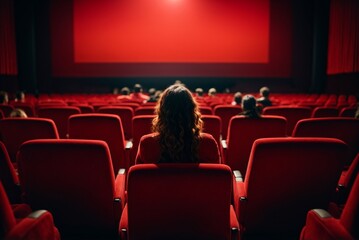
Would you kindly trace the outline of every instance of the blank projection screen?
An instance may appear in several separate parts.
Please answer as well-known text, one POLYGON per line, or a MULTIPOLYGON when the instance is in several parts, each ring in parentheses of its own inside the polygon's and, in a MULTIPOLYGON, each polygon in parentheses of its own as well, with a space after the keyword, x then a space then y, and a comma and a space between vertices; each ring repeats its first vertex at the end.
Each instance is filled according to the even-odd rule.
MULTIPOLYGON (((53 72, 55 76, 168 76, 229 76, 233 77, 244 76, 256 77, 261 76, 288 76, 288 69, 279 71, 278 64, 288 62, 289 44, 281 44, 287 40, 288 31, 282 34, 278 46, 286 47, 284 57, 275 57, 271 56, 276 37, 271 34, 272 29, 271 16, 273 9, 269 0, 89 0, 73 0, 71 5, 66 1, 54 0, 52 12, 52 36, 53 72), (72 10, 72 15, 67 14, 72 10)), ((274 27, 280 29, 284 26, 274 27)))

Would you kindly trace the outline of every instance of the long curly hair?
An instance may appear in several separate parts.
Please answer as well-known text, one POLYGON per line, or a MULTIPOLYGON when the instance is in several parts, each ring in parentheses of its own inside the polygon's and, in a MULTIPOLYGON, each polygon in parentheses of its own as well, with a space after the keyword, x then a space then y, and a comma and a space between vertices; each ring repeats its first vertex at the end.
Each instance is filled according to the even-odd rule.
POLYGON ((153 121, 152 131, 159 133, 159 138, 161 155, 159 162, 174 162, 185 163, 198 162, 198 149, 203 122, 200 118, 201 116, 196 102, 192 96, 191 92, 185 87, 179 84, 176 84, 169 87, 162 93, 155 110, 156 116, 153 121))

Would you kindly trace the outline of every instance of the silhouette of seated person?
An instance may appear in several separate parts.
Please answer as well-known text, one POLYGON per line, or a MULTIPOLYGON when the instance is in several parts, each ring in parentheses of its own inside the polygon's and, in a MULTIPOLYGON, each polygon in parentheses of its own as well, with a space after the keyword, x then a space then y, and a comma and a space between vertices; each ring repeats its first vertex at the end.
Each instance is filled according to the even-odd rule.
POLYGON ((0 104, 8 104, 9 100, 8 93, 4 91, 0 91, 0 104))
POLYGON ((268 106, 272 106, 272 102, 269 98, 270 93, 270 89, 267 87, 262 87, 260 90, 260 98, 257 99, 257 103, 264 108, 268 106))
POLYGON ((208 91, 208 95, 205 99, 205 100, 209 105, 214 104, 219 104, 223 103, 223 100, 221 98, 217 96, 217 90, 214 88, 210 88, 208 91))
POLYGON ((22 91, 17 91, 15 95, 15 97, 14 101, 17 102, 26 102, 25 97, 25 93, 22 91))
POLYGON ((232 101, 231 105, 241 105, 242 103, 242 93, 240 92, 236 92, 233 97, 233 101, 232 101))
POLYGON ((118 101, 119 100, 122 101, 126 100, 130 100, 130 89, 127 87, 123 87, 122 89, 121 87, 120 94, 121 95, 117 96, 118 101))
POLYGON ((135 102, 142 103, 148 100, 149 98, 148 96, 142 93, 143 90, 141 85, 139 84, 135 84, 134 86, 133 93, 130 94, 130 98, 129 98, 130 100, 135 102))
POLYGON ((260 118, 261 116, 261 115, 258 109, 257 102, 254 96, 252 95, 245 95, 242 100, 242 106, 243 112, 238 115, 241 115, 250 118, 260 118))
POLYGON ((169 87, 162 93, 155 110, 156 115, 154 119, 152 128, 153 133, 145 135, 141 138, 135 162, 136 164, 145 163, 196 163, 200 162, 211 163, 220 163, 220 157, 217 142, 210 134, 202 133, 202 122, 200 113, 197 105, 190 91, 183 85, 176 84, 169 87))

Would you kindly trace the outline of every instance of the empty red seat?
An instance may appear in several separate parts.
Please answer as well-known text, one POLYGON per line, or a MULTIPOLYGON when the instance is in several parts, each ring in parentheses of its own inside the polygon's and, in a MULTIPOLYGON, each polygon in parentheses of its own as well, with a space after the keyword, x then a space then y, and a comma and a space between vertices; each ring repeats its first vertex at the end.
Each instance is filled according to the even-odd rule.
POLYGON ((292 135, 292 132, 297 122, 302 119, 310 118, 312 112, 311 108, 307 107, 291 106, 269 106, 271 107, 266 107, 263 111, 263 115, 273 115, 282 116, 286 118, 287 120, 287 135, 290 136, 292 135))
POLYGON ((116 179, 113 170, 110 152, 106 142, 98 140, 84 140, 58 139, 56 140, 30 140, 22 145, 18 153, 19 174, 25 200, 34 209, 47 209, 53 214, 54 220, 61 233, 65 237, 83 239, 95 239, 118 238, 118 225, 124 202, 124 174, 119 174, 116 179))
POLYGON ((322 209, 314 209, 309 211, 307 215, 306 223, 301 233, 300 239, 303 240, 319 239, 328 240, 350 240, 359 239, 359 226, 358 228, 359 220, 359 175, 357 175, 354 185, 351 191, 346 205, 339 219, 333 217, 326 211, 322 209))
POLYGON ((218 146, 220 146, 221 142, 221 119, 219 116, 213 115, 202 115, 201 118, 203 122, 203 132, 211 134, 217 142, 218 146))
POLYGON ((226 105, 217 105, 219 106, 215 106, 213 111, 215 116, 216 115, 219 116, 221 118, 222 124, 221 128, 222 138, 225 139, 227 138, 227 134, 229 122, 232 117, 242 112, 242 108, 240 106, 226 105))
POLYGON ((11 112, 14 108, 13 106, 5 104, 0 104, 0 110, 2 111, 5 118, 9 117, 9 116, 11 112))
POLYGON ((286 137, 286 130, 287 122, 285 118, 280 116, 263 116, 260 118, 253 119, 242 116, 234 116, 230 121, 226 143, 227 147, 224 150, 225 157, 224 158, 224 162, 232 168, 232 170, 239 170, 243 177, 245 177, 248 163, 253 143, 257 139, 261 138, 276 137, 286 137))
POLYGON ((136 108, 135 112, 134 110, 134 114, 135 116, 142 115, 154 115, 155 113, 155 107, 153 106, 148 106, 142 107, 143 106, 136 108))
POLYGON ((313 109, 312 116, 310 117, 314 118, 331 117, 338 117, 339 115, 339 111, 337 107, 315 107, 317 108, 313 109))
POLYGON ((0 132, 1 140, 4 144, 9 154, 10 158, 13 163, 16 163, 16 154, 21 144, 28 140, 35 139, 55 139, 59 138, 56 126, 53 120, 49 119, 35 118, 8 118, 6 119, 0 120, 0 132))
POLYGON ((126 151, 126 144, 122 127, 122 123, 121 119, 117 115, 109 114, 94 113, 90 114, 76 114, 69 117, 68 124, 69 130, 68 128, 69 139, 86 139, 101 140, 105 141, 108 145, 110 150, 114 174, 117 175, 117 172, 122 168, 128 169, 129 163, 129 151, 130 150, 126 151))
POLYGON ((238 223, 231 205, 231 195, 232 179, 230 167, 219 164, 142 164, 131 167, 128 174, 128 201, 121 218, 120 228, 122 238, 130 240, 135 239, 236 239, 235 234, 238 234, 238 223))
POLYGON ((327 208, 335 192, 344 162, 343 158, 347 155, 347 146, 342 140, 328 138, 267 138, 256 140, 253 145, 248 165, 246 177, 243 182, 238 177, 234 189, 234 202, 237 215, 244 237, 258 237, 262 239, 290 239, 298 237, 301 229, 305 222, 306 213, 313 208, 327 208))
POLYGON ((71 115, 75 114, 79 114, 81 113, 79 108, 70 106, 61 106, 57 107, 42 107, 38 109, 38 117, 43 118, 47 118, 52 119, 55 123, 57 127, 59 134, 60 138, 64 138, 63 139, 67 138, 68 124, 68 119, 71 115))
POLYGON ((32 240, 41 239, 56 240, 60 239, 60 235, 57 229, 54 225, 53 219, 51 213, 44 210, 40 210, 33 212, 29 215, 20 217, 14 214, 12 206, 10 204, 1 182, 0 183, 0 239, 23 240, 32 240))

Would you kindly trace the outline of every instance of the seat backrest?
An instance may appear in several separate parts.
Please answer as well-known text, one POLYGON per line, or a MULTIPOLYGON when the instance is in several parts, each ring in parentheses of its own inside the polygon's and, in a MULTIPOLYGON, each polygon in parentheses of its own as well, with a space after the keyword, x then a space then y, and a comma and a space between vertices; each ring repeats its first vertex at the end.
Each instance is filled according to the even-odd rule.
POLYGON ((16 161, 16 154, 20 145, 24 142, 28 140, 35 139, 58 139, 59 137, 56 126, 53 120, 49 119, 35 118, 9 118, 0 120, 0 136, 1 140, 5 145, 11 160, 14 164, 16 161))
POLYGON ((69 139, 83 139, 102 140, 106 142, 110 150, 113 168, 114 168, 114 174, 116 175, 120 168, 128 168, 128 163, 125 151, 125 140, 122 125, 121 119, 117 115, 109 114, 94 113, 90 114, 76 114, 69 117, 68 127, 69 139))
POLYGON ((128 235, 130 240, 137 239, 229 239, 230 235, 230 224, 229 220, 232 180, 230 167, 219 164, 141 164, 130 168, 128 175, 128 235))
POLYGON ((263 115, 273 115, 282 116, 286 118, 287 120, 287 135, 290 136, 292 135, 292 132, 297 122, 302 119, 309 118, 311 117, 312 109, 308 107, 290 106, 269 106, 271 107, 266 107, 263 111, 263 115))
POLYGON ((132 125, 133 139, 132 141, 133 145, 131 149, 131 157, 130 161, 131 161, 130 165, 133 165, 135 160, 138 148, 139 143, 142 136, 148 134, 152 132, 152 122, 155 116, 156 115, 142 115, 138 116, 134 116, 132 120, 132 125))
POLYGON ((227 149, 225 153, 225 163, 230 166, 234 170, 239 170, 243 176, 245 176, 248 162, 253 142, 257 139, 261 138, 278 137, 286 137, 286 128, 287 122, 285 118, 280 116, 263 116, 257 119, 247 118, 243 116, 233 116, 230 122, 227 138, 227 149))
POLYGON ((222 124, 221 128, 222 138, 225 139, 227 138, 227 132, 229 124, 230 118, 236 115, 237 115, 242 112, 242 108, 240 106, 226 105, 218 105, 216 106, 215 106, 213 111, 215 116, 216 115, 219 116, 221 118, 222 124))
POLYGON ((315 107, 317 108, 313 109, 312 116, 310 117, 314 118, 331 117, 338 117, 339 113, 339 111, 337 107, 315 107))
POLYGON ((11 112, 14 108, 13 106, 5 104, 0 104, 0 109, 3 113, 5 118, 9 117, 9 116, 11 112))
POLYGON ((77 104, 71 104, 71 106, 78 107, 80 109, 81 113, 94 113, 94 111, 95 111, 93 106, 91 105, 85 104, 81 104, 75 103, 77 104))
POLYGON ((81 113, 79 108, 71 106, 61 106, 57 107, 42 107, 38 109, 38 117, 43 118, 47 118, 52 119, 55 123, 57 127, 59 134, 60 138, 64 138, 63 139, 67 138, 68 123, 68 119, 71 115, 75 114, 79 114, 81 113))
POLYGON ((208 106, 199 106, 199 110, 202 115, 212 115, 213 113, 212 108, 208 106))
POLYGON ((8 198, 4 188, 1 182, 0 183, 0 232, 0 237, 1 239, 5 239, 5 237, 10 230, 16 225, 16 220, 14 215, 8 198))
POLYGON ((359 237, 359 227, 358 229, 359 223, 359 175, 357 175, 353 186, 350 193, 347 201, 345 205, 344 209, 340 218, 340 222, 348 231, 353 237, 354 239, 358 239, 359 237))
POLYGON ((329 118, 320 118, 304 119, 299 121, 293 131, 293 137, 322 137, 337 138, 342 140, 348 145, 349 149, 349 161, 345 165, 349 165, 359 151, 359 120, 353 118, 333 117, 329 118))
POLYGON ((82 140, 62 139, 52 140, 45 139, 41 140, 31 140, 23 144, 20 149, 18 155, 19 173, 21 185, 26 202, 35 210, 40 209, 47 209, 53 214, 55 222, 63 236, 70 234, 73 235, 79 234, 83 237, 88 233, 90 236, 103 235, 105 239, 106 234, 113 236, 117 235, 119 216, 121 213, 121 208, 115 206, 118 204, 115 200, 115 181, 109 148, 104 141, 96 140, 82 140))
POLYGON ((2 183, 6 191, 9 198, 10 202, 15 203, 19 203, 20 201, 19 180, 17 174, 8 154, 8 153, 4 144, 0 141, 0 180, 2 183))
POLYGON ((125 137, 126 140, 128 140, 132 139, 132 119, 134 115, 134 111, 131 107, 123 106, 111 106, 107 107, 102 107, 99 109, 98 110, 99 113, 105 113, 118 115, 121 119, 122 124, 125 137))
POLYGON ((139 107, 134 111, 134 115, 136 116, 143 115, 154 115, 155 113, 155 107, 153 106, 148 106, 142 107, 143 106, 139 107))
POLYGON ((265 233, 297 232, 299 237, 300 230, 305 223, 306 215, 309 210, 313 208, 322 208, 326 209, 334 194, 344 161, 343 157, 347 156, 347 145, 342 141, 337 139, 323 138, 268 138, 266 139, 259 139, 254 142, 248 165, 246 177, 244 181, 244 185, 247 196, 247 200, 239 212, 239 222, 244 225, 246 232, 265 233))
POLYGON ((221 135, 221 119, 219 116, 213 115, 202 115, 201 118, 203 122, 203 132, 211 134, 217 142, 218 146, 220 146, 221 142, 220 143, 221 135))
POLYGON ((355 107, 346 107, 342 108, 339 114, 340 117, 355 117, 355 115, 357 108, 355 107))
POLYGON ((35 117, 35 112, 34 107, 32 103, 24 102, 14 102, 13 104, 12 102, 12 106, 15 108, 18 108, 23 110, 26 113, 27 117, 35 117))

